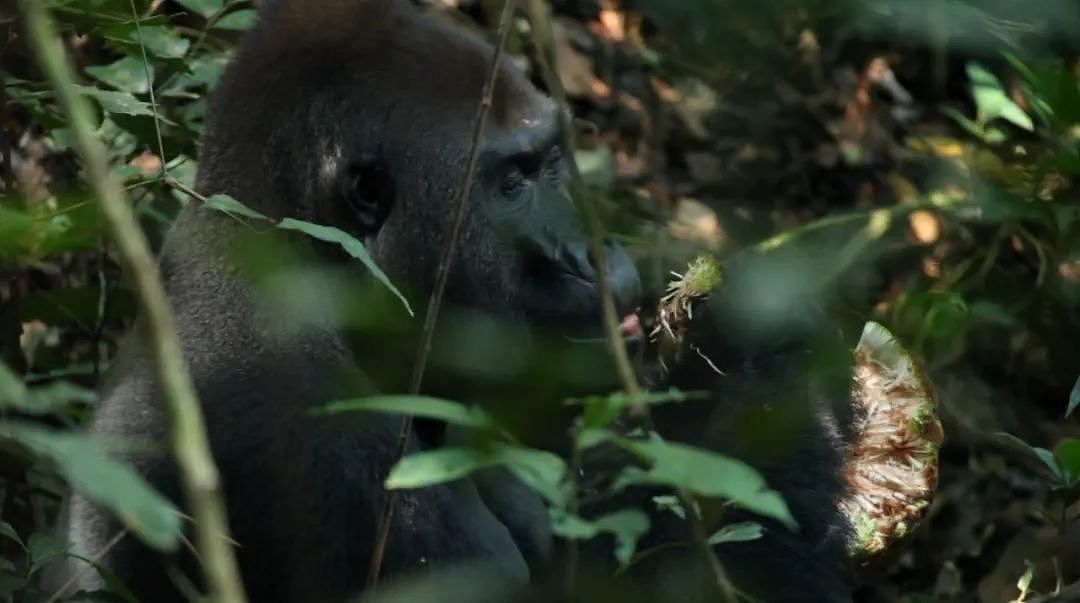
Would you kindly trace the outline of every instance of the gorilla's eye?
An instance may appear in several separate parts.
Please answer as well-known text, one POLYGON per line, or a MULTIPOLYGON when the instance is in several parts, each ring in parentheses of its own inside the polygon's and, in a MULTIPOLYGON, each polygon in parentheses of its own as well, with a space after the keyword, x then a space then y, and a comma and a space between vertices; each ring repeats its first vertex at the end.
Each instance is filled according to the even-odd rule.
POLYGON ((361 230, 368 234, 377 232, 388 217, 394 199, 394 188, 392 179, 382 163, 376 160, 365 159, 352 166, 344 181, 342 193, 361 230))
POLYGON ((504 177, 501 186, 503 194, 507 196, 511 196, 515 195, 523 190, 527 182, 526 178, 520 168, 513 166, 504 177))

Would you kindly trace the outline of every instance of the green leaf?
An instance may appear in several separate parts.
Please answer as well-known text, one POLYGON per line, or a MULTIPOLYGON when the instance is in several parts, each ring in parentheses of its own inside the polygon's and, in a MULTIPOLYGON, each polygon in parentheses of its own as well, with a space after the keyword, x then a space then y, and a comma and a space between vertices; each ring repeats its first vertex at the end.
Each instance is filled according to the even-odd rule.
POLYGON ((577 405, 583 405, 585 409, 583 420, 585 428, 593 429, 606 427, 612 421, 625 409, 633 406, 652 405, 674 402, 682 402, 690 399, 703 397, 702 394, 688 394, 672 388, 665 392, 643 392, 635 394, 629 394, 619 391, 606 396, 592 396, 580 399, 569 399, 566 404, 577 405))
POLYGON ((614 534, 616 541, 616 545, 614 553, 616 558, 622 566, 626 566, 630 561, 636 549, 638 539, 649 530, 649 521, 647 516, 644 512, 634 509, 624 509, 601 517, 593 522, 599 530, 614 534))
POLYGON ((1055 449, 1055 456, 1062 470, 1068 475, 1070 484, 1074 481, 1080 480, 1080 439, 1069 438, 1064 440, 1057 445, 1055 449))
POLYGON ((204 202, 205 206, 225 213, 239 215, 254 219, 269 221, 274 221, 267 216, 249 208, 229 195, 221 194, 216 194, 207 198, 204 202))
POLYGON ((1004 119, 1025 130, 1031 131, 1035 128, 1032 120, 1009 96, 1001 84, 997 77, 977 63, 968 63, 967 72, 971 85, 972 93, 977 109, 978 118, 981 123, 986 123, 998 118, 1004 119))
POLYGON ((1020 592, 1020 596, 1015 601, 1025 601, 1029 593, 1031 583, 1033 580, 1035 569, 1034 564, 1029 560, 1025 560, 1025 570, 1016 583, 1017 588, 1020 592))
POLYGON ((214 22, 213 28, 217 29, 236 30, 246 30, 251 28, 254 24, 257 18, 257 10, 246 9, 233 12, 226 15, 214 22))
POLYGON ((20 378, 0 362, 0 408, 10 407, 24 413, 40 416, 51 414, 63 408, 71 402, 93 403, 97 398, 96 392, 62 381, 58 381, 31 389, 26 387, 20 378))
POLYGON ((152 488, 128 466, 110 459, 104 453, 99 441, 84 434, 71 434, 49 431, 28 425, 10 423, 0 428, 0 436, 16 441, 37 453, 53 461, 73 488, 83 492, 88 498, 114 512, 121 522, 153 548, 167 551, 176 549, 180 534, 180 514, 170 502, 152 488))
POLYGON ((21 547, 25 549, 26 548, 24 544, 13 527, 7 522, 0 521, 0 536, 3 536, 17 543, 21 547))
POLYGON ((163 26, 141 26, 128 37, 130 41, 146 48, 149 54, 165 59, 184 59, 191 43, 188 39, 176 34, 174 29, 163 26))
POLYGON ((298 231, 320 240, 337 244, 353 257, 361 261, 376 278, 401 300, 410 316, 415 315, 408 301, 404 296, 393 284, 383 271, 378 267, 361 241, 341 230, 333 227, 319 225, 290 218, 286 218, 278 224, 279 228, 298 231))
POLYGON ((697 495, 727 499, 743 508, 766 517, 776 519, 791 529, 797 529, 797 525, 781 495, 768 487, 760 474, 747 464, 729 457, 703 449, 681 444, 664 442, 659 440, 637 441, 620 438, 615 440, 621 446, 648 461, 650 465, 646 472, 630 466, 620 474, 613 487, 617 490, 629 485, 646 484, 658 484, 686 490, 697 495))
POLYGON ((686 511, 683 507, 682 502, 677 496, 671 495, 658 495, 651 498, 658 510, 671 512, 681 519, 686 520, 686 511))
POLYGON ((1008 433, 1002 432, 998 432, 996 435, 1006 441, 1011 443, 1022 450, 1031 454, 1037 458, 1048 468, 1053 479, 1059 482, 1063 482, 1065 477, 1061 467, 1058 464, 1052 452, 1046 449, 1033 446, 1018 437, 1008 433))
POLYGON ((52 561, 64 557, 67 553, 68 545, 63 541, 47 533, 34 533, 28 538, 27 549, 30 562, 29 573, 32 575, 52 561))
POLYGON ((452 424, 471 428, 488 430, 496 427, 490 417, 477 408, 446 400, 427 396, 385 395, 336 401, 330 402, 319 408, 313 410, 311 414, 324 415, 348 412, 375 412, 408 415, 441 421, 452 424))
POLYGON ((142 61, 131 57, 125 57, 108 65, 93 65, 85 68, 85 72, 96 79, 109 85, 121 91, 136 94, 143 94, 149 91, 151 83, 147 76, 147 71, 142 61))
POLYGON ((521 481, 543 497, 552 507, 563 508, 568 504, 570 492, 566 483, 567 468, 563 458, 549 452, 504 444, 501 448, 499 462, 506 467, 521 481))
POLYGON ((386 489, 409 489, 420 488, 444 483, 460 479, 476 471, 498 465, 497 455, 468 448, 445 447, 411 454, 405 457, 392 468, 385 484, 386 489))
POLYGON ((83 94, 92 98, 100 104, 103 110, 110 113, 137 116, 141 115, 150 116, 154 114, 150 104, 139 100, 129 92, 109 91, 87 86, 75 85, 76 89, 83 94))
POLYGON ((199 15, 208 19, 223 9, 224 5, 224 0, 177 0, 179 4, 199 15))
POLYGON ((1066 418, 1072 414, 1080 404, 1080 377, 1078 377, 1074 384, 1070 393, 1067 407, 1065 415, 1066 418))
POLYGON ((486 449, 447 447, 415 453, 407 456, 391 469, 385 485, 389 489, 414 489, 444 483, 460 479, 476 471, 496 466, 504 466, 523 482, 550 502, 557 506, 565 503, 566 496, 561 487, 566 471, 565 463, 556 455, 543 451, 499 444, 486 449))
POLYGON ((763 536, 764 530, 762 526, 755 522, 743 522, 725 526, 716 532, 707 539, 708 545, 714 545, 723 543, 742 542, 756 540, 763 536))
POLYGON ((574 540, 589 540, 604 532, 613 534, 616 540, 614 553, 621 566, 625 566, 630 562, 636 549, 638 539, 648 531, 650 523, 647 514, 636 509, 623 509, 590 521, 573 514, 552 513, 552 532, 565 539, 574 540))

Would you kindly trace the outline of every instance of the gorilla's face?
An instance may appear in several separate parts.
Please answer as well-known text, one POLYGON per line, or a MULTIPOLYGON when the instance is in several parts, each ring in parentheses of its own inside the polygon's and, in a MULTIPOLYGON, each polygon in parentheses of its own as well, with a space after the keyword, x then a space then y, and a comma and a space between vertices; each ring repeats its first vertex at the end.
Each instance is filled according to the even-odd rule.
MULTIPOLYGON (((560 147, 555 103, 535 89, 516 66, 505 60, 499 71, 490 115, 480 141, 478 160, 447 286, 447 299, 451 304, 492 314, 578 339, 596 339, 603 335, 597 270, 590 258, 589 242, 568 188, 567 152, 560 147)), ((397 278, 418 292, 430 291, 453 219, 465 172, 490 47, 463 36, 440 31, 428 34, 427 40, 441 36, 454 47, 453 74, 428 69, 418 74, 384 74, 383 89, 401 88, 404 92, 386 103, 380 165, 355 171, 361 175, 351 204, 359 224, 375 233, 367 239, 376 258, 392 278, 397 278), (364 181, 377 185, 364 188, 364 181)), ((625 249, 609 240, 604 246, 605 266, 618 315, 626 318, 627 336, 639 335, 632 314, 638 305, 641 287, 638 274, 625 249)))

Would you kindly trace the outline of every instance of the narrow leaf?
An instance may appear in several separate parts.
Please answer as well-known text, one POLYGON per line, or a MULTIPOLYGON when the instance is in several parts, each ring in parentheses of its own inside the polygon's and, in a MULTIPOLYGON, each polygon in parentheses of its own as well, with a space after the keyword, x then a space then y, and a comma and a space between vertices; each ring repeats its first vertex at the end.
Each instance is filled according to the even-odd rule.
POLYGON ((215 194, 205 199, 204 206, 226 213, 240 215, 250 218, 268 221, 272 221, 272 219, 256 211, 249 208, 245 205, 232 197, 224 194, 215 194))
POLYGON ((312 411, 312 414, 323 415, 351 412, 373 412, 408 415, 441 421, 452 424, 477 429, 494 429, 493 420, 477 408, 471 408, 455 402, 427 396, 386 395, 334 401, 312 411))
POLYGON ((1067 419, 1080 404, 1080 377, 1078 377, 1070 393, 1067 407, 1065 415, 1067 419))
POLYGON ((712 545, 726 543, 752 541, 763 537, 764 530, 762 526, 755 522, 743 522, 724 526, 707 539, 707 544, 712 545))
POLYGON ((337 244, 342 247, 345 251, 365 265, 375 278, 382 283, 401 300, 410 316, 415 315, 408 301, 404 296, 392 283, 385 273, 378 267, 362 242, 342 230, 332 227, 319 225, 290 218, 286 218, 278 224, 279 228, 302 232, 316 239, 337 244))
POLYGON ((27 425, 10 425, 0 428, 0 436, 18 442, 37 453, 52 460, 70 484, 95 502, 113 511, 122 523, 138 535, 149 545, 160 550, 174 550, 178 544, 181 524, 179 513, 171 503, 152 488, 128 466, 105 457, 99 442, 85 435, 54 432, 27 425))

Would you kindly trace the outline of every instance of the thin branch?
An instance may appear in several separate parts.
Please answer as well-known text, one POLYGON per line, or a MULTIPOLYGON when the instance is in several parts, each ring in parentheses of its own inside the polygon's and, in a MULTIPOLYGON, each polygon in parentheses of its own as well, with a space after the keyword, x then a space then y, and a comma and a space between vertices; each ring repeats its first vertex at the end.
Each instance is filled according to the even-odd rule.
POLYGON ((572 197, 579 207, 589 240, 590 251, 596 272, 605 330, 622 387, 629 395, 639 394, 639 385, 620 330, 620 321, 611 291, 611 286, 605 259, 603 227, 599 219, 594 197, 583 186, 573 153, 574 149, 573 132, 568 98, 559 78, 552 66, 555 51, 550 20, 546 3, 542 0, 528 0, 527 6, 533 41, 537 48, 537 57, 545 83, 559 108, 558 115, 562 137, 571 174, 570 188, 572 197))
POLYGON ((75 93, 73 70, 64 53, 61 38, 45 4, 37 0, 21 0, 28 34, 41 65, 55 89, 60 104, 67 116, 78 153, 82 157, 88 179, 100 203, 102 211, 122 258, 131 272, 144 315, 147 319, 159 379, 164 396, 170 425, 170 439, 187 502, 196 520, 196 539, 204 562, 203 569, 210 600, 216 602, 238 603, 246 600, 233 551, 228 542, 228 526, 219 486, 219 474, 211 456, 202 414, 182 353, 161 279, 144 234, 125 198, 124 190, 109 168, 105 149, 95 137, 90 109, 85 99, 75 93))
MULTIPOLYGON (((505 0, 498 28, 498 39, 486 78, 472 133, 468 158, 462 184, 457 197, 454 217, 441 257, 435 285, 430 297, 411 378, 409 392, 414 395, 420 392, 432 343, 435 326, 443 298, 456 245, 467 209, 479 154, 480 141, 493 100, 495 83, 514 12, 515 0, 505 0)), ((379 522, 377 536, 368 573, 366 586, 369 590, 377 585, 397 499, 397 492, 389 489, 386 493, 386 498, 379 522)), ((413 418, 407 415, 402 421, 392 466, 402 459, 412 432, 413 418)))

